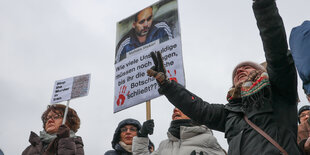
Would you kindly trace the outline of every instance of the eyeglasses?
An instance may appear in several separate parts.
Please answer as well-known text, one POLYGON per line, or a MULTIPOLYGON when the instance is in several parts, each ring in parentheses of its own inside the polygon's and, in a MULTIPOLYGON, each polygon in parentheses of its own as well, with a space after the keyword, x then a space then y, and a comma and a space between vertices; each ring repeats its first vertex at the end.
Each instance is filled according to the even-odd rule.
POLYGON ((137 132, 137 128, 133 127, 129 128, 124 127, 119 130, 122 132, 127 132, 129 130, 131 132, 137 132))
POLYGON ((45 123, 46 122, 50 119, 55 120, 62 118, 62 116, 60 115, 55 115, 51 116, 47 116, 45 119, 45 123))
POLYGON ((298 117, 301 118, 302 118, 306 116, 310 117, 310 112, 308 113, 303 113, 298 117))

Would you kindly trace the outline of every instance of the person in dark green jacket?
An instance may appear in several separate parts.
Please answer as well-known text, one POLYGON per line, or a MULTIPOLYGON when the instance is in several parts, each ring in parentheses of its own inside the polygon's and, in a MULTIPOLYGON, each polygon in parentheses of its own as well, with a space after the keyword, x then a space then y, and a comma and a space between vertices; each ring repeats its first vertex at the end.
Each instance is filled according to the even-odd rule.
POLYGON ((267 70, 255 62, 244 62, 237 65, 233 72, 233 87, 227 94, 228 104, 211 104, 204 101, 174 81, 169 81, 166 75, 160 52, 159 54, 151 53, 155 66, 148 70, 148 75, 155 77, 160 87, 158 91, 166 96, 171 103, 192 119, 197 122, 205 125, 212 129, 224 132, 229 145, 228 155, 271 155, 282 154, 296 155, 300 154, 296 139, 297 135, 297 76, 293 60, 291 54, 288 50, 287 40, 283 23, 278 11, 275 0, 253 0, 253 6, 254 13, 263 43, 267 65, 267 70), (266 133, 283 148, 282 152, 274 145, 249 125, 245 120, 247 118, 266 133))

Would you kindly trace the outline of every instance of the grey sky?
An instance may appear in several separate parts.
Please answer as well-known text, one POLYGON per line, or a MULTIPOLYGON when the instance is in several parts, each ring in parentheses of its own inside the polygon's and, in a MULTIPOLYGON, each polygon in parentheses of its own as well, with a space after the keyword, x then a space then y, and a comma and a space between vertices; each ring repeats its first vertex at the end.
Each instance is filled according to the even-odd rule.
MULTIPOLYGON (((70 104, 78 113, 81 119, 81 127, 76 134, 83 137, 86 154, 102 154, 111 148, 111 140, 118 122, 129 117, 137 119, 142 123, 145 119, 145 103, 113 114, 114 86, 114 60, 116 29, 116 23, 143 8, 156 2, 156 0, 86 0, 0 0, 0 89, 0 120, 1 124, 0 133, 0 147, 6 155, 13 155, 20 154, 29 144, 28 139, 31 130, 39 134, 42 129, 41 115, 50 101, 55 80, 58 80, 78 75, 90 73, 91 77, 90 91, 88 96, 72 100, 70 104)), ((251 7, 252 0, 233 1, 229 0, 221 1, 198 0, 194 1, 179 0, 179 10, 185 75, 187 88, 191 91, 210 103, 226 103, 226 94, 231 85, 231 73, 234 66, 239 62, 247 60, 258 62, 264 62, 263 48, 251 7)), ((278 0, 277 3, 286 27, 287 37, 293 27, 299 25, 305 20, 310 20, 309 8, 310 0, 278 0)), ((150 137, 157 147, 160 141, 166 138, 166 133, 170 122, 173 107, 164 96, 151 101, 152 107, 152 117, 155 121, 155 133, 150 137)), ((227 150, 228 146, 223 134, 215 131, 215 135, 222 146, 227 150)), ((301 101, 301 105, 308 104, 301 88, 301 84, 299 79, 299 94, 301 101)))

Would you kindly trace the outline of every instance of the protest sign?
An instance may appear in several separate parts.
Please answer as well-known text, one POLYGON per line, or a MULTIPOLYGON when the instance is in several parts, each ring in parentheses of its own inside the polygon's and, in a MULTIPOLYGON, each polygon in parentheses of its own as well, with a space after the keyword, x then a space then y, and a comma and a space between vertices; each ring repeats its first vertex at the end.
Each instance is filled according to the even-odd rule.
POLYGON ((71 99, 88 95, 90 80, 90 74, 84 74, 86 75, 82 75, 69 78, 61 80, 55 81, 55 83, 52 97, 51 101, 52 105, 53 103, 57 103, 62 101, 66 101, 71 99))
POLYGON ((114 113, 146 101, 150 100, 159 96, 158 90, 158 86, 155 79, 147 76, 146 71, 154 65, 150 53, 158 51, 162 53, 164 64, 167 70, 167 75, 170 80, 174 80, 183 85, 185 84, 182 53, 178 14, 177 0, 171 0, 169 1, 160 1, 119 22, 117 25, 117 44, 115 54, 115 82, 114 91, 115 95, 114 102, 114 113))

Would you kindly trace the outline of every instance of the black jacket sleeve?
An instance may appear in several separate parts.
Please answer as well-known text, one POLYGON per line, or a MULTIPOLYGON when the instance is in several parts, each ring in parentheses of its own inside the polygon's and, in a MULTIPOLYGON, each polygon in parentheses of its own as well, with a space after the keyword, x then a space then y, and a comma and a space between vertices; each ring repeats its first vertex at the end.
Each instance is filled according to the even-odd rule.
POLYGON ((204 102, 203 100, 192 93, 179 84, 172 80, 170 84, 169 82, 164 88, 162 92, 168 99, 172 104, 178 108, 185 114, 193 120, 201 124, 203 124, 207 126, 211 129, 212 129, 224 132, 225 128, 225 124, 226 118, 228 112, 225 109, 223 104, 209 104, 208 102, 204 102))
POLYGON ((288 49, 286 34, 282 19, 279 14, 276 4, 274 0, 255 0, 253 4, 253 8, 255 16, 260 33, 264 48, 267 64, 267 68, 271 85, 274 92, 279 93, 278 95, 285 97, 292 102, 285 102, 288 103, 296 103, 297 95, 297 77, 294 63, 291 54, 288 49))

